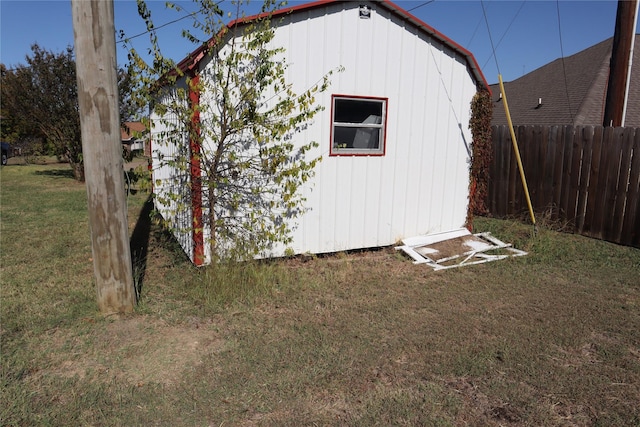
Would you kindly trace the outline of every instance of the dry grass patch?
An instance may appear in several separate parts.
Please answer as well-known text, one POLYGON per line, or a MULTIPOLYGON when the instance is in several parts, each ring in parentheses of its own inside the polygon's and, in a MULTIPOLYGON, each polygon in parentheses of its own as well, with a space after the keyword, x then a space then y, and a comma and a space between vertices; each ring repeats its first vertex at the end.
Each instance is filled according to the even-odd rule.
POLYGON ((94 326, 87 329, 83 335, 70 335, 66 330, 56 330, 32 350, 37 353, 42 352, 48 355, 43 363, 47 368, 37 372, 31 380, 40 383, 42 376, 69 378, 107 383, 115 379, 140 387, 150 383, 172 386, 180 382, 184 371, 192 369, 202 362, 202 358, 207 354, 221 352, 225 343, 210 329, 188 325, 179 326, 169 325, 156 319, 140 316, 129 316, 125 318, 96 324, 91 320, 94 326))
POLYGON ((150 222, 142 229, 140 220, 148 221, 143 193, 129 198, 132 233, 147 243, 137 265, 142 298, 135 315, 103 319, 96 312, 92 274, 86 251, 88 240, 83 188, 56 173, 38 174, 38 167, 3 168, 0 212, 2 220, 1 306, 2 365, 0 425, 183 425, 298 426, 302 425, 571 426, 640 426, 640 281, 640 251, 541 228, 535 237, 528 226, 515 222, 478 219, 476 227, 531 253, 524 257, 440 272, 413 264, 393 248, 196 269, 173 246, 167 235, 150 222), (20 239, 27 229, 43 243, 37 251, 20 239), (25 213, 36 199, 41 214, 25 213), (40 254, 37 265, 23 261, 40 254))

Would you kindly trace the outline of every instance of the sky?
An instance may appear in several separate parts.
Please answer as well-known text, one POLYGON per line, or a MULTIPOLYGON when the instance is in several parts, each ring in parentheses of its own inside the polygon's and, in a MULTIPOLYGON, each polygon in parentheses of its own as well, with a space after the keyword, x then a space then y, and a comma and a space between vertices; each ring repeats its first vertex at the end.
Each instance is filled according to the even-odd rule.
MULTIPOLYGON (((569 56, 613 36, 614 32, 617 4, 616 0, 531 0, 525 1, 481 0, 410 0, 394 2, 472 53, 490 84, 497 83, 499 73, 505 82, 516 79, 558 58, 569 56)), ((55 52, 61 52, 74 43, 70 0, 0 0, 0 62, 9 68, 26 63, 25 58, 31 51, 30 46, 37 42, 42 48, 55 52)), ((191 19, 181 19, 158 30, 160 45, 166 55, 178 62, 196 47, 180 37, 182 29, 191 27, 191 19)), ((145 32, 144 23, 138 15, 135 0, 114 0, 116 34, 123 30, 129 37, 145 32)), ((164 0, 147 0, 156 28, 198 10, 197 4, 192 1, 177 1, 186 11, 166 10, 164 0)), ((132 38, 134 48, 144 52, 149 45, 148 34, 132 38)), ((118 65, 126 65, 126 51, 121 43, 117 43, 118 65)), ((231 11, 231 1, 223 0, 220 7, 231 11)), ((254 2, 247 13, 255 13, 258 2, 254 2)), ((289 6, 305 2, 289 1, 289 6)))

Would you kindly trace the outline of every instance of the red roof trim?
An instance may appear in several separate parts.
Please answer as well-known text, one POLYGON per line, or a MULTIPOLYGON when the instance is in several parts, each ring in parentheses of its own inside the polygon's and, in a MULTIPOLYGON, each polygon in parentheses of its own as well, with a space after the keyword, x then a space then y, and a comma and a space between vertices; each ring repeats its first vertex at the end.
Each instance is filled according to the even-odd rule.
MULTIPOLYGON (((481 84, 491 93, 490 87, 475 58, 472 53, 457 43, 397 5, 389 0, 382 0, 374 3, 381 5, 398 16, 408 21, 466 58, 469 67, 472 71, 478 84, 481 84)), ((184 59, 176 65, 182 72, 196 68, 205 55, 205 48, 212 46, 214 43, 214 39, 219 39, 227 30, 239 25, 245 24, 255 20, 269 16, 269 13, 263 13, 237 19, 232 21, 217 35, 211 39, 205 44, 196 49, 184 59)), ((319 0, 313 2, 287 7, 273 12, 271 16, 276 17, 307 10, 310 10, 332 4, 336 4, 344 2, 344 0, 319 0)))

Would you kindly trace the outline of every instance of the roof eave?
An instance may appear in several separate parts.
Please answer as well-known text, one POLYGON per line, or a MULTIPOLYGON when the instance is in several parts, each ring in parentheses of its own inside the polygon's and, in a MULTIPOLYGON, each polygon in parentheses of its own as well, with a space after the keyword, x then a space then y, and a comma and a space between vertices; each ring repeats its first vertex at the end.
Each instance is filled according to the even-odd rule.
MULTIPOLYGON (((389 0, 384 0, 376 2, 392 12, 413 24, 455 51, 466 59, 467 64, 476 80, 477 85, 481 86, 491 93, 490 87, 475 58, 472 53, 445 35, 389 0)), ((196 49, 176 65, 176 69, 184 73, 190 72, 197 68, 201 60, 206 56, 207 48, 211 48, 227 31, 238 25, 246 24, 255 20, 267 17, 271 14, 266 12, 250 16, 236 19, 228 23, 219 33, 204 44, 196 49)), ((295 12, 313 9, 335 3, 343 2, 345 0, 318 0, 313 2, 301 4, 277 10, 271 13, 272 17, 284 16, 295 12)))

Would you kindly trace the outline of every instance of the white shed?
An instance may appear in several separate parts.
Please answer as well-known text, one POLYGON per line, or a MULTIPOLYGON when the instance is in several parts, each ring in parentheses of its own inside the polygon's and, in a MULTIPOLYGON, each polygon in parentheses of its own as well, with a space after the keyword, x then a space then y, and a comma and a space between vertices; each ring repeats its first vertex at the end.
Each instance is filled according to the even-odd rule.
MULTIPOLYGON (((472 54, 428 25, 391 2, 319 1, 278 11, 272 22, 276 29, 274 44, 284 47, 288 65, 288 80, 300 91, 311 86, 330 70, 342 67, 345 71, 332 75, 329 90, 316 98, 325 108, 304 132, 320 145, 308 156, 324 158, 316 168, 315 177, 303 187, 308 209, 297 221, 290 246, 274 249, 272 256, 283 255, 287 248, 295 253, 323 253, 391 245, 406 237, 458 229, 464 225, 469 197, 470 103, 478 88, 489 89, 486 81, 472 54)), ((177 232, 176 236, 185 251, 196 264, 206 263, 210 259, 201 233, 177 232)), ((191 209, 184 209, 180 218, 174 217, 168 206, 156 206, 168 221, 194 223, 202 213, 197 202, 199 187, 189 191, 191 209)), ((157 193, 168 185, 188 185, 188 182, 169 182, 172 173, 164 167, 154 169, 154 179, 164 184, 155 187, 157 193)), ((206 67, 207 57, 196 51, 180 65, 198 69, 206 67)), ((156 159, 164 148, 152 145, 156 159)), ((154 127, 151 134, 157 133, 161 130, 154 127)))

